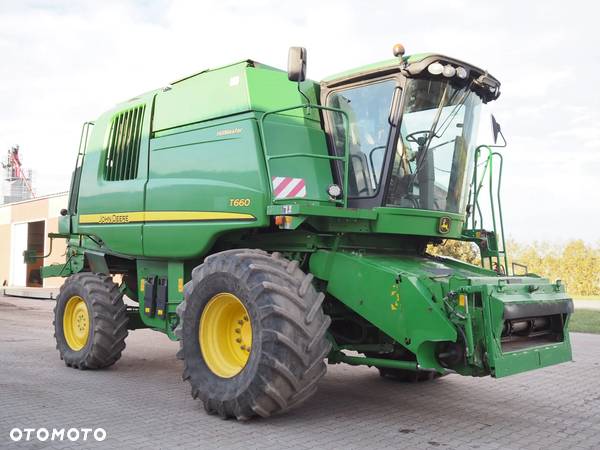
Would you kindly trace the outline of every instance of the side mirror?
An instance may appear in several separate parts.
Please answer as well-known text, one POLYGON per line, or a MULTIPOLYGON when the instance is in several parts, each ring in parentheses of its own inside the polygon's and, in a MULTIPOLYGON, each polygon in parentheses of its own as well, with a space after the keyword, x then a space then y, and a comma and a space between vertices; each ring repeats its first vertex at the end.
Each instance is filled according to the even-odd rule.
POLYGON ((288 78, 290 81, 301 82, 306 79, 306 65, 307 53, 305 47, 290 47, 288 55, 288 78))
POLYGON ((500 125, 496 120, 494 116, 495 115, 491 115, 491 120, 492 128, 494 143, 495 144, 497 143, 497 139, 499 134, 501 135, 502 134, 500 125))

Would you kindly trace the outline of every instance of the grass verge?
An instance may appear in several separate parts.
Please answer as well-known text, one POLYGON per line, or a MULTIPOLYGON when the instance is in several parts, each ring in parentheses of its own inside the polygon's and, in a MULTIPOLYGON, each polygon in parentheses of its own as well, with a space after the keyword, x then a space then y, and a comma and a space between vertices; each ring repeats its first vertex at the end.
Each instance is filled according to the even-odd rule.
POLYGON ((570 320, 569 329, 572 332, 579 332, 600 334, 600 311, 593 310, 579 309, 574 312, 570 320))

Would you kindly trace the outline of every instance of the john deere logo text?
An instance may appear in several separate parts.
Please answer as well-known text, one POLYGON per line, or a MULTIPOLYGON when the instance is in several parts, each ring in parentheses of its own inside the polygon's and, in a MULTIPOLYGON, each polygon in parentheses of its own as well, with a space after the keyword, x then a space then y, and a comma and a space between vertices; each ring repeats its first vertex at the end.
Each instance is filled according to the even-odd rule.
POLYGON ((129 217, 130 216, 126 215, 110 214, 112 215, 103 215, 99 217, 98 223, 103 224, 109 224, 128 223, 129 221, 129 217))
POLYGON ((451 219, 447 217, 441 217, 439 221, 438 229, 439 233, 443 234, 447 234, 450 230, 451 223, 451 219))

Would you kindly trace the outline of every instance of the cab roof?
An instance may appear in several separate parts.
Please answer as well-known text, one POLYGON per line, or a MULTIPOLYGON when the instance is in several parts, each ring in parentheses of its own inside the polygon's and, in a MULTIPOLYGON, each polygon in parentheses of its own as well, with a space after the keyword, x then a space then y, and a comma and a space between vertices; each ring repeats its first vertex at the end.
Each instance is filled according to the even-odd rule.
POLYGON ((472 88, 482 99, 486 103, 491 100, 495 100, 500 94, 500 82, 486 71, 466 62, 450 57, 434 53, 420 53, 397 58, 391 59, 363 66, 336 74, 325 79, 320 83, 323 89, 328 89, 347 84, 401 71, 408 76, 416 76, 426 71, 429 65, 435 62, 457 66, 461 66, 466 69, 468 79, 473 80, 472 88))
POLYGON ((434 55, 433 53, 421 53, 417 54, 404 56, 400 61, 400 58, 395 58, 381 61, 365 65, 338 73, 327 77, 322 80, 322 83, 327 84, 351 78, 358 77, 390 68, 399 68, 401 61, 409 64, 412 63, 421 61, 427 57, 434 55))

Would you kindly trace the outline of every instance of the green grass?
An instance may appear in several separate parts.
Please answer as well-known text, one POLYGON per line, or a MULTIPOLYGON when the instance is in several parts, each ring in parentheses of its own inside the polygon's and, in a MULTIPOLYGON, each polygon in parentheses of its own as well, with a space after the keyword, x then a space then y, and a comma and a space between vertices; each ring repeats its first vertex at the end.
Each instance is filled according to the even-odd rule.
POLYGON ((600 311, 580 309, 574 312, 570 320, 569 325, 570 331, 575 332, 591 333, 600 334, 600 311))

